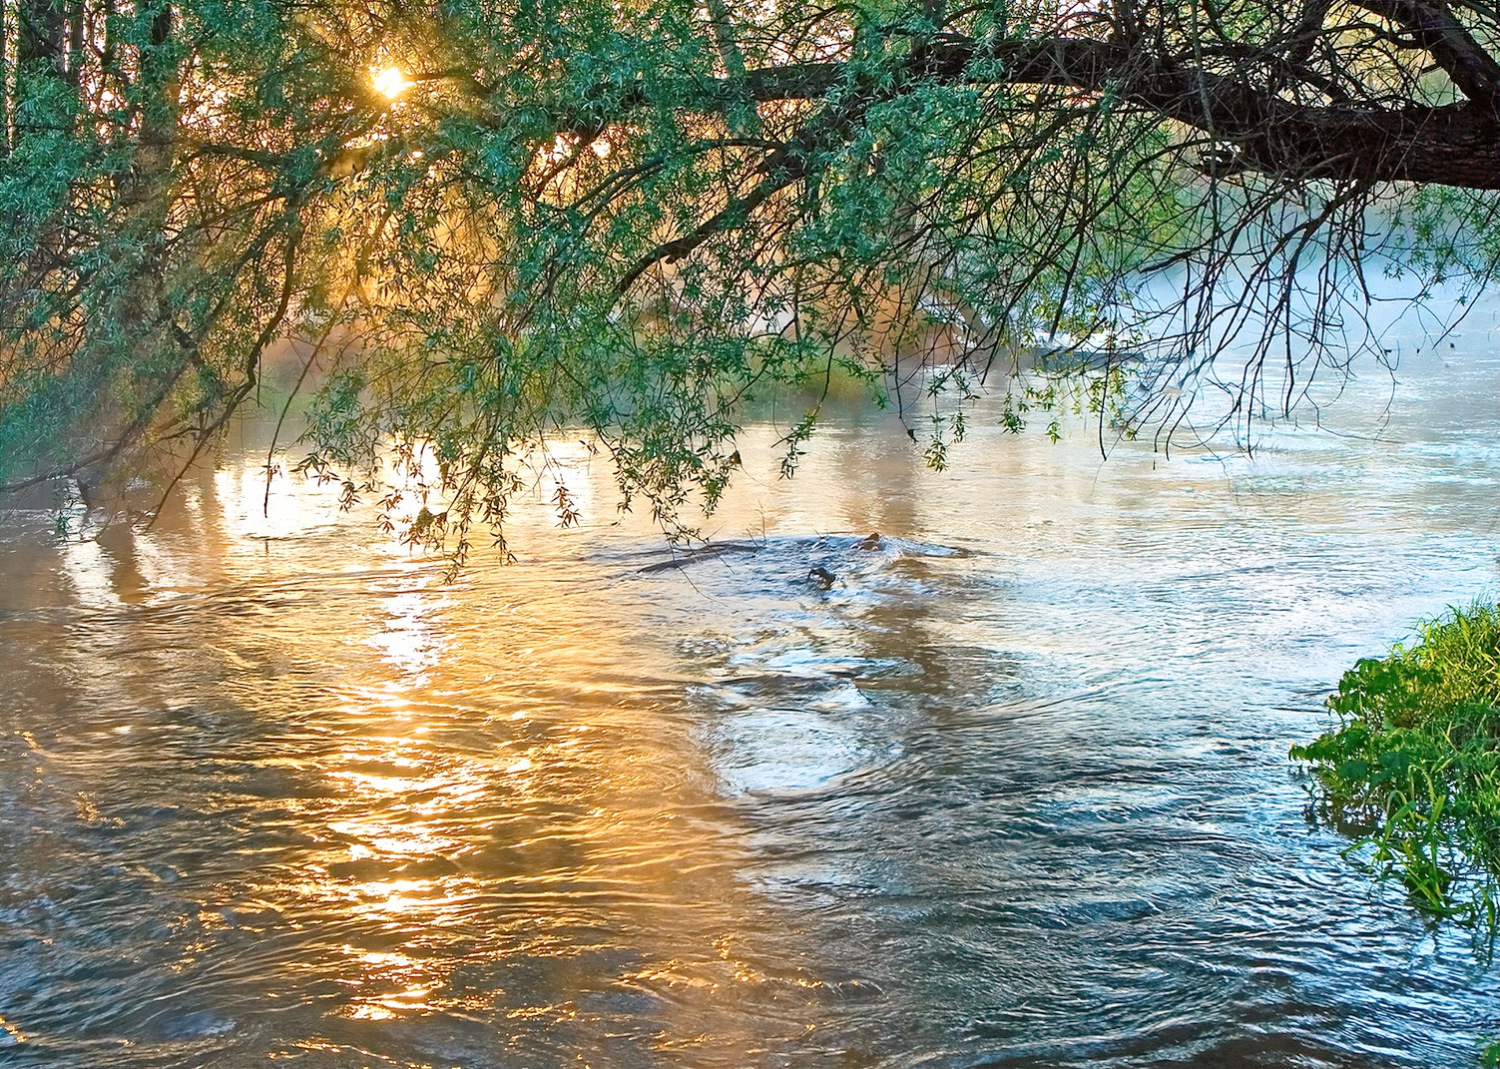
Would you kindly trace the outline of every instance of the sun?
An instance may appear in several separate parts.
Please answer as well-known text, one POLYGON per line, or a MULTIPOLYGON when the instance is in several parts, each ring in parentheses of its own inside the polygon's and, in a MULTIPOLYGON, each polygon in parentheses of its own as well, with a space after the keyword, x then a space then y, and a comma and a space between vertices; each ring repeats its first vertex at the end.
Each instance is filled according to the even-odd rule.
POLYGON ((404 71, 397 67, 391 66, 376 70, 372 76, 372 83, 375 90, 390 100, 395 100, 413 84, 409 79, 404 71))

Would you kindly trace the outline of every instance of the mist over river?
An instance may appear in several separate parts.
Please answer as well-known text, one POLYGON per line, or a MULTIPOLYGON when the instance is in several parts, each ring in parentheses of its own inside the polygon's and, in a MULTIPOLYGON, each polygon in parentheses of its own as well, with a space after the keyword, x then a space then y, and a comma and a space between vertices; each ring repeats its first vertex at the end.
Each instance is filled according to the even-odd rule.
POLYGON ((1322 701, 1343 670, 1450 603, 1495 593, 1500 542, 1500 359, 1489 305, 1436 347, 1398 332, 1399 385, 1369 372, 1323 418, 1264 432, 1254 454, 1120 447, 1104 462, 1091 433, 1003 435, 996 408, 980 407, 947 472, 933 473, 892 418, 834 417, 791 482, 776 480, 772 429, 747 432, 745 473, 708 531, 742 547, 675 565, 648 521, 616 515, 607 462, 566 455, 584 525, 562 532, 544 503, 521 508, 511 534, 518 564, 481 552, 455 584, 319 486, 280 478, 262 515, 264 456, 238 431, 218 468, 192 477, 154 529, 61 538, 48 512, 0 514, 0 1066, 94 1069, 155 1066, 498 1067, 1467 1066, 1500 1026, 1500 984, 1460 931, 1430 927, 1391 885, 1377 885, 1340 856, 1348 841, 1313 825, 1286 749, 1327 727, 1322 701))

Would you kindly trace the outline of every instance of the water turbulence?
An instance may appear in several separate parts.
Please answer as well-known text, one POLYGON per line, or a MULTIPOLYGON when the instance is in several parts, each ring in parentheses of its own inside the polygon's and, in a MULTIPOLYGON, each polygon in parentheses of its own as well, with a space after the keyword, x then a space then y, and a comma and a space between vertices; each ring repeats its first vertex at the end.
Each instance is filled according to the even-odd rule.
MULTIPOLYGON (((1492 402, 1500 371, 1477 335, 1462 367, 1416 361, 1390 426, 1375 440, 1285 428, 1255 455, 1159 457, 1126 448, 1103 466, 1087 439, 1008 438, 980 427, 945 474, 924 472, 899 427, 834 425, 793 484, 747 479, 716 520, 718 548, 674 555, 644 526, 612 525, 606 473, 581 472, 580 498, 600 525, 558 533, 540 508, 521 523, 522 564, 480 560, 454 584, 312 487, 280 482, 264 517, 256 459, 202 476, 155 530, 60 541, 47 514, 8 513, 0 539, 0 1064, 23 1066, 565 1066, 1440 1066, 1470 1064, 1477 1037, 1500 1030, 1499 987, 1460 934, 1426 927, 1393 887, 1373 885, 1339 855, 1346 842, 1310 825, 1285 749, 1322 729, 1321 696, 1354 657, 1377 651, 1412 619, 1494 587, 1500 444, 1492 402)), ((1352 396, 1351 423, 1377 415, 1352 396)))

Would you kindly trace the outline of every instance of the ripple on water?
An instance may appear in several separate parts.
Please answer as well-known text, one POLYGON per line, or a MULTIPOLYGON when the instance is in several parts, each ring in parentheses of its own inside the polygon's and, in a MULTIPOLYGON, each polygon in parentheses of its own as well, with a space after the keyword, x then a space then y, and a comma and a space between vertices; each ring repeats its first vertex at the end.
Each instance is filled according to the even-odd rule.
MULTIPOLYGON (((1373 885, 1338 854, 1345 842, 1307 824, 1285 748, 1322 728, 1321 695, 1348 661, 1494 576, 1497 505, 1483 467, 1499 434, 1469 411, 1463 434, 1412 435, 1413 448, 1302 434, 1259 458, 1166 463, 1125 450, 1102 470, 1090 448, 975 431, 973 464, 921 477, 901 430, 832 430, 823 467, 726 501, 719 520, 739 548, 670 558, 642 526, 562 532, 517 512, 544 562, 507 567, 480 558, 459 585, 352 521, 328 522, 311 489, 285 489, 289 512, 262 523, 256 463, 187 488, 193 506, 149 532, 72 546, 0 518, 0 968, 0 1063, 57 1069, 294 1063, 316 1066, 874 1066, 1452 1066, 1468 1064, 1500 988, 1458 934, 1425 929, 1394 888, 1373 885)), ((1441 388, 1416 425, 1443 424, 1441 388)))

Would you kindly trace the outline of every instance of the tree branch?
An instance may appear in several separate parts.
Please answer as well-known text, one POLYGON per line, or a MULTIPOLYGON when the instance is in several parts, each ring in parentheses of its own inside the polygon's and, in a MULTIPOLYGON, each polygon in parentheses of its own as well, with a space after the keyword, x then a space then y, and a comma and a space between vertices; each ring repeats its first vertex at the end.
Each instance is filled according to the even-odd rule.
MULTIPOLYGON (((1476 189, 1500 189, 1500 134, 1489 102, 1500 87, 1500 66, 1486 55, 1484 65, 1473 59, 1456 67, 1474 93, 1492 92, 1483 105, 1413 106, 1400 109, 1338 105, 1295 105, 1269 90, 1109 41, 1063 37, 984 44, 952 34, 906 58, 896 80, 908 86, 939 81, 945 84, 1051 87, 1099 92, 1110 88, 1131 105, 1205 132, 1231 146, 1241 168, 1303 179, 1344 178, 1379 183, 1380 181, 1417 181, 1476 189)), ((845 63, 816 63, 757 69, 747 73, 747 85, 757 100, 810 100, 831 96, 849 80, 845 63)))
POLYGON ((1428 51, 1465 97, 1491 112, 1500 112, 1500 65, 1453 15, 1445 3, 1426 0, 1354 0, 1357 6, 1390 21, 1409 33, 1417 44, 1428 51))

